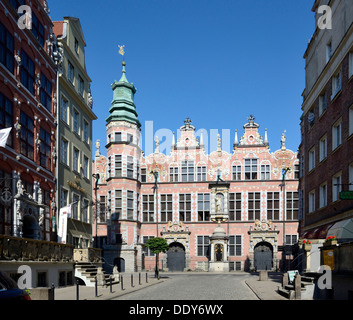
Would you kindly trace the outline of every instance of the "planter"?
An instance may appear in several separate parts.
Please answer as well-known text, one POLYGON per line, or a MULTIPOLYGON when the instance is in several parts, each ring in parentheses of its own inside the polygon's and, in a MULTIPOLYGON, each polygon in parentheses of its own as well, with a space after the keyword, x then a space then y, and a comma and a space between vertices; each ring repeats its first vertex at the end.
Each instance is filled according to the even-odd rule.
POLYGON ((326 240, 324 244, 324 246, 333 246, 338 244, 338 241, 336 240, 326 240))
POLYGON ((308 243, 304 243, 303 246, 303 250, 307 251, 311 251, 312 247, 312 246, 311 242, 310 244, 308 243))

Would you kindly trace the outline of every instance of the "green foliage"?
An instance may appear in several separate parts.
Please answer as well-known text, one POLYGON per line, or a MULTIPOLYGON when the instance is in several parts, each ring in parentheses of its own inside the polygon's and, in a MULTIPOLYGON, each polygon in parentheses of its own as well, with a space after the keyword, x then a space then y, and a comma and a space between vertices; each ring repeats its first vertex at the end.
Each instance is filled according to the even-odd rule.
POLYGON ((169 246, 167 242, 164 238, 156 237, 152 238, 150 238, 145 245, 148 248, 153 252, 158 254, 158 253, 162 252, 166 252, 168 250, 169 246))

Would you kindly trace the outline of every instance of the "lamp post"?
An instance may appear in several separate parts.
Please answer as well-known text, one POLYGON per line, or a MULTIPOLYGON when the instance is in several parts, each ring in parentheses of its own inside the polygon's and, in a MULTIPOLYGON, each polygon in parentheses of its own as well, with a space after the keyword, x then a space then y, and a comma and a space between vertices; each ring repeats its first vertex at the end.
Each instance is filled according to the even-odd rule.
POLYGON ((287 172, 292 168, 289 167, 287 167, 282 169, 282 177, 283 195, 283 201, 284 199, 283 208, 283 267, 285 270, 286 266, 286 254, 285 250, 286 238, 285 229, 286 211, 286 176, 287 172))
MULTIPOLYGON (((156 169, 153 171, 151 171, 151 175, 152 173, 155 179, 155 183, 156 207, 155 217, 156 221, 156 234, 157 238, 159 235, 158 216, 158 177, 159 175, 157 170, 156 169)), ((158 253, 156 253, 156 269, 155 278, 156 276, 159 280, 158 260, 158 253)))
POLYGON ((94 187, 95 193, 95 247, 98 248, 98 238, 97 233, 98 227, 98 197, 97 199, 98 184, 100 176, 99 173, 91 175, 96 179, 95 182, 95 189, 94 187))

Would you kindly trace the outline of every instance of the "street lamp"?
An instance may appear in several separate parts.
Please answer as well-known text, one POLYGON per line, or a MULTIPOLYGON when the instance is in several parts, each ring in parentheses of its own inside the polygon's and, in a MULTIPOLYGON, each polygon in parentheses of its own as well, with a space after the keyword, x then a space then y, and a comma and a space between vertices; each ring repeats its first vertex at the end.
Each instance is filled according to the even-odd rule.
MULTIPOLYGON (((159 236, 158 215, 158 180, 159 174, 157 170, 155 168, 154 172, 153 170, 149 173, 153 174, 155 180, 155 184, 156 206, 156 211, 155 213, 157 237, 159 236)), ((156 267, 155 278, 156 276, 159 280, 158 263, 158 253, 156 253, 156 267)))
POLYGON ((97 196, 98 184, 100 176, 99 173, 91 175, 96 179, 95 182, 95 189, 94 187, 95 193, 95 221, 96 219, 95 228, 95 247, 98 248, 98 238, 97 233, 98 227, 98 201, 97 196))

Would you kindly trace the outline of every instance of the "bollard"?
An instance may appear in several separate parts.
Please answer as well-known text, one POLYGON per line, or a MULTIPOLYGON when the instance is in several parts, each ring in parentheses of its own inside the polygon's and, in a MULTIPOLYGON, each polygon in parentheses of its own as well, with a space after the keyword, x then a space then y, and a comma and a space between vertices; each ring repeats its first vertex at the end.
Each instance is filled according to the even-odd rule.
POLYGON ((141 285, 141 273, 139 273, 139 285, 141 285))
POLYGON ((55 300, 55 293, 54 292, 55 288, 54 283, 52 283, 51 290, 51 300, 55 300))
POLYGON ((146 283, 148 283, 148 275, 146 271, 146 283))
POLYGON ((76 283, 76 300, 79 300, 79 281, 77 278, 76 283))
POLYGON ((131 287, 134 287, 133 282, 133 274, 131 274, 131 287))
POLYGON ((96 275, 95 280, 95 297, 99 296, 98 295, 98 280, 96 275))
POLYGON ((124 290, 123 281, 123 277, 121 274, 121 280, 120 278, 121 284, 121 290, 124 290))
POLYGON ((110 275, 109 279, 110 277, 110 293, 114 292, 112 290, 112 275, 110 275))

